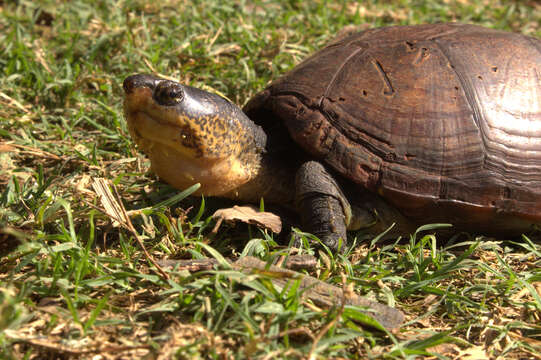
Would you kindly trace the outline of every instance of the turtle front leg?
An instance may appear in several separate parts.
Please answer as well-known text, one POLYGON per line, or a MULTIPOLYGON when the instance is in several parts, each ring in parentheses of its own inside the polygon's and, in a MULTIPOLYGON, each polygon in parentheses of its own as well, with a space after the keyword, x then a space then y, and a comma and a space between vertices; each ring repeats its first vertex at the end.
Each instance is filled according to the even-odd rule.
POLYGON ((295 198, 297 209, 300 215, 304 230, 315 235, 328 247, 333 251, 344 251, 347 244, 346 230, 351 219, 351 208, 349 203, 343 194, 335 180, 322 164, 314 161, 310 161, 301 165, 296 174, 296 198, 295 198))

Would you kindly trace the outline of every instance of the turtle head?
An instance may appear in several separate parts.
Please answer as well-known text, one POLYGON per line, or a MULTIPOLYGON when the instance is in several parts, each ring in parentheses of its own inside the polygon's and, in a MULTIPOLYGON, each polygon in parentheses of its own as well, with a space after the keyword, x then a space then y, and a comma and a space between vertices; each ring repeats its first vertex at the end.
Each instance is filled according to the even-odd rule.
POLYGON ((131 136, 151 161, 153 171, 164 180, 173 186, 182 189, 199 182, 201 184, 200 193, 208 195, 222 195, 231 191, 249 181, 257 172, 261 154, 265 146, 266 137, 262 129, 251 121, 238 107, 222 97, 202 90, 150 75, 139 74, 130 76, 124 80, 123 87, 125 92, 124 113, 131 136))

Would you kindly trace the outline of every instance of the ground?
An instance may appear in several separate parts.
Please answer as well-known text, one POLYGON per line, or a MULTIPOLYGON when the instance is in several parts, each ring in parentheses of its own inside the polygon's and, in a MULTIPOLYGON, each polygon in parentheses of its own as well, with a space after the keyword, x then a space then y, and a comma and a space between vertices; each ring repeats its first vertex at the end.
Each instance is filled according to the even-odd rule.
POLYGON ((400 329, 387 332, 363 325, 360 309, 340 307, 322 308, 302 299, 295 287, 280 291, 272 283, 272 273, 247 276, 223 266, 193 273, 168 267, 161 271, 154 264, 166 259, 220 258, 253 255, 268 261, 293 254, 287 240, 252 226, 224 224, 214 232, 213 210, 225 204, 201 197, 188 198, 158 181, 148 170, 149 164, 129 137, 122 114, 122 78, 137 72, 156 73, 222 94, 240 105, 265 86, 346 28, 456 21, 467 22, 541 37, 541 7, 537 1, 471 0, 422 1, 402 0, 352 2, 296 1, 238 1, 231 5, 216 1, 28 1, 0 1, 0 358, 63 358, 121 359, 138 358, 383 358, 536 359, 541 350, 541 247, 535 238, 495 239, 464 233, 447 242, 434 236, 433 225, 390 242, 351 233, 357 245, 343 255, 334 255, 308 247, 301 251, 317 256, 318 264, 309 273, 323 281, 401 310, 407 317, 400 329), (115 218, 97 194, 99 181, 114 190, 111 204, 122 203, 128 212, 115 218))

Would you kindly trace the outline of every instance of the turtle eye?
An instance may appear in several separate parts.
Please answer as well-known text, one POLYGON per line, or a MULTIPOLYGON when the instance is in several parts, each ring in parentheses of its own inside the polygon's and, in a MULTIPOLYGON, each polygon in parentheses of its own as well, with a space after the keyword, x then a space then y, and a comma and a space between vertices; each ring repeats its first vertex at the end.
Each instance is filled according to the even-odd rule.
POLYGON ((171 81, 161 81, 158 85, 154 91, 153 97, 158 104, 166 106, 172 106, 177 104, 181 102, 184 96, 184 93, 181 84, 171 81))

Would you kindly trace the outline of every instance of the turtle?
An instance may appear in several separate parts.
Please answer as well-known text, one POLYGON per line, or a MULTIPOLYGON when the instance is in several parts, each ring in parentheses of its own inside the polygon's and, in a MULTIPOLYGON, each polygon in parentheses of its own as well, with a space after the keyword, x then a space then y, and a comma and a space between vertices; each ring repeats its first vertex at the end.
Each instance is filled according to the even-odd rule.
POLYGON ((360 31, 331 42, 269 85, 249 100, 242 110, 222 96, 153 75, 139 74, 128 76, 124 82, 124 113, 131 136, 151 161, 152 170, 162 179, 181 190, 197 182, 202 184, 197 194, 230 198, 242 202, 257 202, 261 199, 295 209, 300 216, 302 229, 315 235, 334 252, 347 246, 347 231, 359 229, 376 234, 394 224, 393 233, 406 234, 423 224, 444 222, 454 224, 456 230, 496 236, 515 236, 529 231, 541 223, 541 41, 536 38, 469 24, 443 23, 435 24, 381 27, 360 31))

